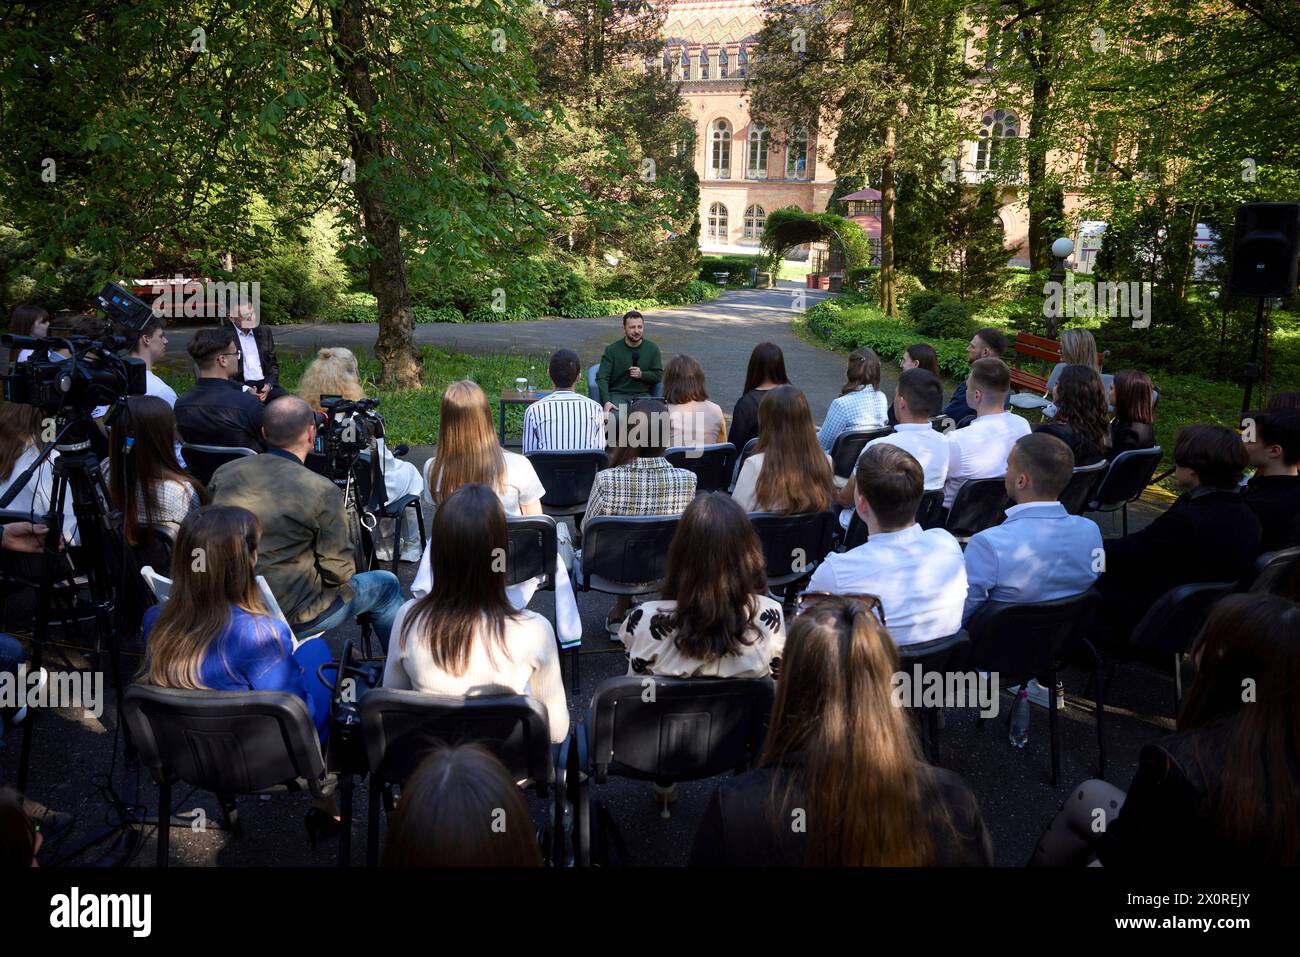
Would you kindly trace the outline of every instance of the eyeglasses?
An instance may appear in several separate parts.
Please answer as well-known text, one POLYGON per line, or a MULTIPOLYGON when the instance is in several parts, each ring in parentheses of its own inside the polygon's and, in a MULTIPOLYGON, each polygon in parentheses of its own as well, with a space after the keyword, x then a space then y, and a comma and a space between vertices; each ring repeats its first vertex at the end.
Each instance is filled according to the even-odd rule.
POLYGON ((844 601, 849 603, 850 609, 856 613, 856 606, 870 612, 874 613, 882 626, 887 624, 882 601, 879 596, 872 594, 837 594, 826 592, 808 592, 800 597, 800 603, 795 616, 801 616, 815 609, 830 600, 844 601))
POLYGON ((227 357, 236 357, 241 354, 237 351, 234 352, 219 354, 218 358, 227 357))

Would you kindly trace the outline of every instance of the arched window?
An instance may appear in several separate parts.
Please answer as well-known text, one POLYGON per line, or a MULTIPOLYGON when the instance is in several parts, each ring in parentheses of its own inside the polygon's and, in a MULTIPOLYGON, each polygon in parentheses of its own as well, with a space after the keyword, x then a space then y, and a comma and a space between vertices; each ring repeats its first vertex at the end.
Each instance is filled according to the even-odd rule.
POLYGON ((747 207, 744 216, 744 228, 743 235, 745 239, 760 239, 765 224, 766 214, 765 209, 759 205, 755 204, 747 207))
POLYGON ((720 47, 718 62, 718 72, 719 78, 727 78, 729 70, 729 55, 726 47, 720 47))
POLYGON ((738 59, 738 77, 744 77, 747 75, 748 65, 748 55, 746 46, 742 44, 739 48, 738 59))
POLYGON ((1005 150, 1001 140, 1019 137, 1019 121, 1017 115, 1012 112, 999 109, 986 113, 983 118, 977 148, 975 165, 977 170, 990 170, 999 168, 1004 158, 1005 150))
POLYGON ((751 124, 749 135, 749 149, 747 171, 748 178, 755 179, 766 179, 768 171, 768 156, 770 144, 770 133, 766 127, 760 124, 751 124))
POLYGON ((680 56, 680 63, 681 79, 685 80, 689 80, 691 71, 689 55, 686 48, 682 46, 680 56))
POLYGON ((709 57, 707 47, 702 46, 699 53, 699 67, 700 71, 699 76, 700 79, 709 79, 709 57))
POLYGON ((709 207, 708 224, 708 239, 724 242, 728 239, 728 213, 726 207, 722 203, 716 202, 709 207))
POLYGON ((789 132, 786 155, 786 178, 793 179, 804 179, 807 175, 808 133, 803 127, 797 127, 789 132))
POLYGON ((710 170, 712 178, 719 179, 730 179, 731 144, 732 136, 730 125, 726 120, 720 119, 712 124, 710 139, 710 170))

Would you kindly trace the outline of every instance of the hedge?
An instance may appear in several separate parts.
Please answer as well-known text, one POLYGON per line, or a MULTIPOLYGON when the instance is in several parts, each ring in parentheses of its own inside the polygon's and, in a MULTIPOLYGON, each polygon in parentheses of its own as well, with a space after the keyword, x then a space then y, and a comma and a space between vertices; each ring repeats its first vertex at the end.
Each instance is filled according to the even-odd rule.
POLYGON ((967 375, 966 340, 924 338, 905 320, 887 317, 875 306, 859 303, 845 305, 838 299, 828 299, 810 308, 804 315, 810 330, 836 347, 847 350, 863 347, 871 348, 885 360, 899 361, 908 345, 927 341, 936 351, 941 372, 953 379, 962 379, 967 375))

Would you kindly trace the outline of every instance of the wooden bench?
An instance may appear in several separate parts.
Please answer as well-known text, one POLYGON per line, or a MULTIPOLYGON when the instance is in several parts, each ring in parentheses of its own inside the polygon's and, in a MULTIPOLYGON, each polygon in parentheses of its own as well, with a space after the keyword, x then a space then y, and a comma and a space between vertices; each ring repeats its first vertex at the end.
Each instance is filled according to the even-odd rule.
MULTIPOLYGON (((1016 335, 1014 349, 1017 355, 1024 358, 1042 359, 1054 366, 1062 361, 1059 341, 1021 332, 1016 335)), ((1011 381, 1013 388, 1027 390, 1043 396, 1046 392, 1048 379, 1012 366, 1011 371, 1011 381)), ((1107 352, 1099 352, 1097 366, 1100 373, 1107 352)))

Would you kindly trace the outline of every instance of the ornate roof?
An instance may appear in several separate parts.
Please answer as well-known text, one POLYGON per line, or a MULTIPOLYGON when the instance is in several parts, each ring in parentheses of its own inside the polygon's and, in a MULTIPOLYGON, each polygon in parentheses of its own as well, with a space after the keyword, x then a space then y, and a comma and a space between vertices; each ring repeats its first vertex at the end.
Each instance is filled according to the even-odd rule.
POLYGON ((663 33, 677 42, 685 41, 689 44, 732 44, 744 41, 752 41, 762 26, 762 4, 748 0, 668 0, 662 4, 668 9, 663 33))

